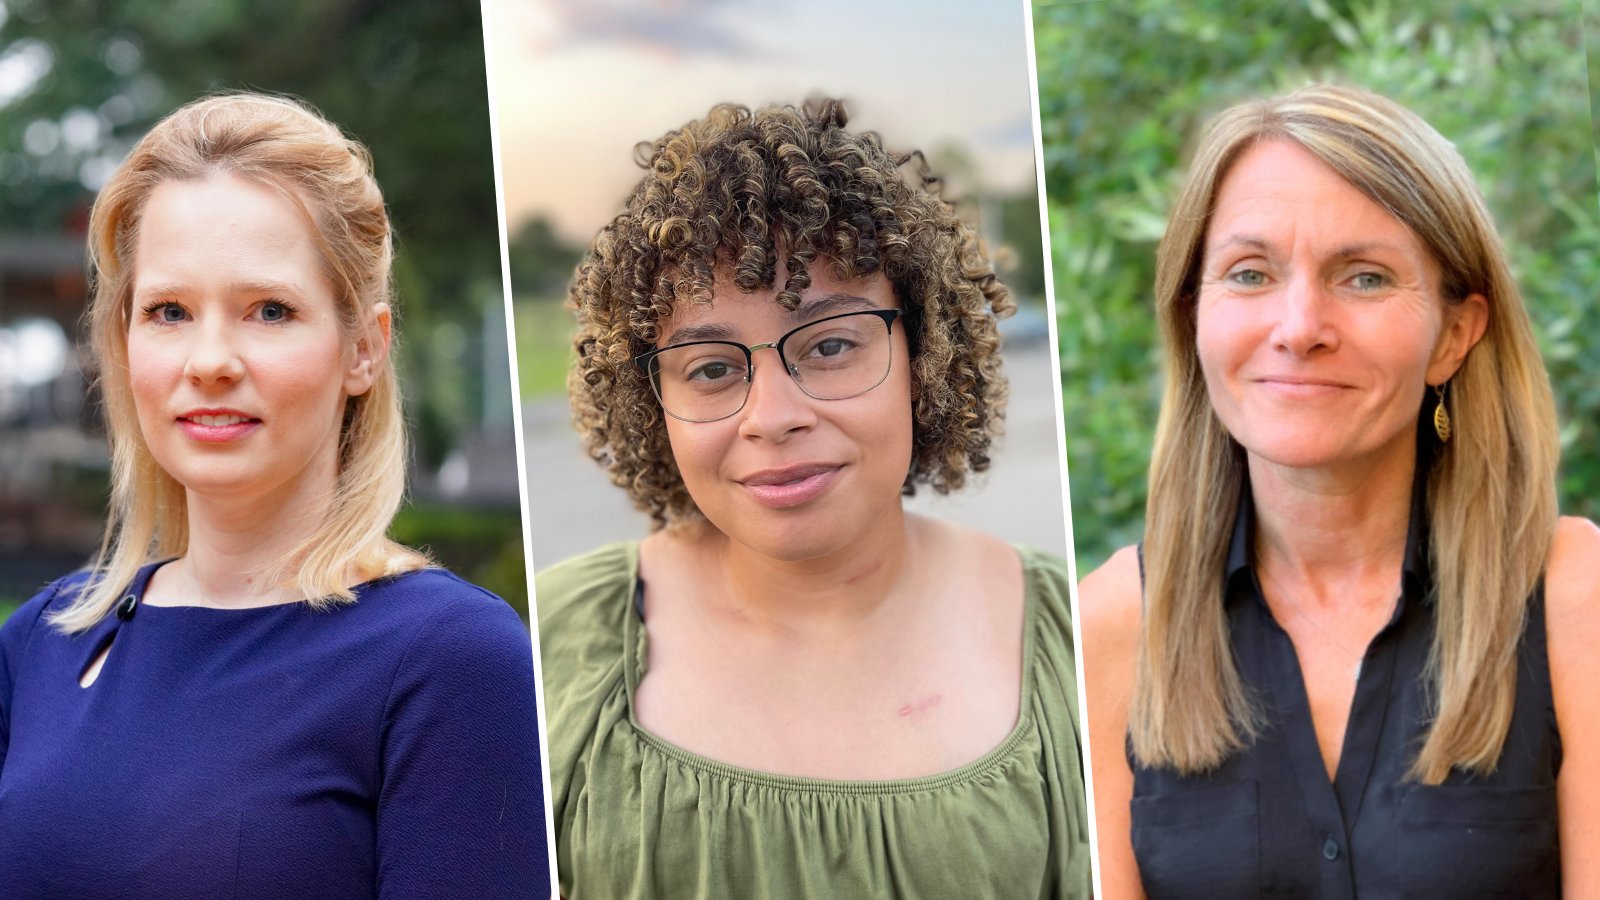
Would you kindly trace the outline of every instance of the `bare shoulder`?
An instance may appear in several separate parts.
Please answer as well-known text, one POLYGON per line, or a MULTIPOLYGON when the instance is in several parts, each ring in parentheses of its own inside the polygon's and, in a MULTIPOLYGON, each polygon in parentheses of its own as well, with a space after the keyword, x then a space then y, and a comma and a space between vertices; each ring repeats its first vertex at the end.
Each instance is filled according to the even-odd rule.
POLYGON ((1130 649, 1136 642, 1142 615, 1142 581, 1136 548, 1129 546, 1121 549, 1081 581, 1078 588, 1080 609, 1087 653, 1089 640, 1109 642, 1119 649, 1130 649))
MULTIPOLYGON (((1545 578, 1545 626, 1551 682, 1559 726, 1571 754, 1587 758, 1591 734, 1600 739, 1600 697, 1591 688, 1600 676, 1600 656, 1592 653, 1600 638, 1600 580, 1594 576, 1600 569, 1600 528, 1582 518, 1566 517, 1560 520, 1547 564, 1545 578)), ((1600 767, 1600 756, 1593 763, 1600 767)))
POLYGON ((1144 897, 1131 841, 1130 803, 1135 781, 1123 748, 1128 731, 1129 715, 1135 685, 1142 612, 1142 582, 1136 548, 1126 546, 1081 581, 1078 588, 1090 761, 1101 883, 1105 897, 1131 898, 1144 897))
POLYGON ((1557 783, 1562 879, 1568 896, 1596 896, 1600 885, 1600 771, 1600 694, 1593 689, 1600 676, 1600 656, 1592 652, 1600 639, 1600 545, 1600 528, 1584 518, 1568 517, 1560 519, 1546 568, 1545 597, 1550 677, 1557 724, 1563 746, 1563 759, 1557 783))
POLYGON ((1600 540, 1600 529, 1594 522, 1578 517, 1563 517, 1559 520, 1545 572, 1545 597, 1551 633, 1560 633, 1569 628, 1600 628, 1600 540))
POLYGON ((970 566, 973 574, 990 583, 1015 580, 1020 584, 1018 552, 1001 538, 965 525, 930 516, 908 514, 907 519, 918 540, 927 551, 927 556, 939 565, 950 567, 949 577, 959 577, 959 569, 970 566))
POLYGON ((1132 692, 1138 656, 1142 613, 1142 583, 1135 548, 1127 547, 1118 551, 1106 562, 1082 580, 1078 588, 1081 636, 1085 683, 1090 697, 1089 709, 1092 716, 1107 715, 1108 729, 1119 734, 1125 729, 1127 705, 1132 692))

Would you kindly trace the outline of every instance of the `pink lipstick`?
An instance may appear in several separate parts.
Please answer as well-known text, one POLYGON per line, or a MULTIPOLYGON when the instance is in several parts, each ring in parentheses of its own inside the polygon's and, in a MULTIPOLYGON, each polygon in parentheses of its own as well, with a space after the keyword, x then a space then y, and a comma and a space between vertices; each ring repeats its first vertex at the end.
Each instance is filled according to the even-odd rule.
POLYGON ((262 424, 260 419, 229 409, 199 409, 189 411, 178 417, 178 421, 185 434, 193 440, 209 443, 221 443, 240 439, 251 433, 262 424))
POLYGON ((835 482, 842 467, 837 465, 808 464, 761 471, 739 480, 757 503, 776 509, 793 507, 809 502, 824 493, 835 482))

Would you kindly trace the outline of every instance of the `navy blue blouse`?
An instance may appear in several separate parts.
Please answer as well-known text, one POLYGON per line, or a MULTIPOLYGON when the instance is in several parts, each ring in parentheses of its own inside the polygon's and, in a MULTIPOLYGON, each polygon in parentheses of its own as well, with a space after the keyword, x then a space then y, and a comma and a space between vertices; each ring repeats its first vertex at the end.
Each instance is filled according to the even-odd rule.
MULTIPOLYGON (((131 620, 111 615, 83 634, 66 637, 41 617, 65 605, 85 576, 64 578, 27 602, 0 629, 0 897, 190 898, 549 897, 531 646, 527 631, 506 603, 442 570, 429 568, 359 586, 358 601, 320 614, 299 603, 234 610, 139 605, 131 620), (97 681, 80 688, 80 674, 108 641, 113 643, 97 681)), ((154 565, 142 569, 129 592, 141 596, 154 565)))
POLYGON ((1263 714, 1264 728, 1253 743, 1204 776, 1141 767, 1133 760, 1132 840, 1145 891, 1151 897, 1304 897, 1309 898, 1478 897, 1556 898, 1561 895, 1555 782, 1561 758, 1547 662, 1542 590, 1535 593, 1521 642, 1514 715, 1498 767, 1489 777, 1454 772, 1439 786, 1424 786, 1406 777, 1428 725, 1424 672, 1434 627, 1423 476, 1414 487, 1401 597, 1390 621, 1373 640, 1364 656, 1335 778, 1330 784, 1317 742, 1296 651, 1266 605, 1253 565, 1254 512, 1249 490, 1243 490, 1229 551, 1224 588, 1234 656, 1244 683, 1263 714))

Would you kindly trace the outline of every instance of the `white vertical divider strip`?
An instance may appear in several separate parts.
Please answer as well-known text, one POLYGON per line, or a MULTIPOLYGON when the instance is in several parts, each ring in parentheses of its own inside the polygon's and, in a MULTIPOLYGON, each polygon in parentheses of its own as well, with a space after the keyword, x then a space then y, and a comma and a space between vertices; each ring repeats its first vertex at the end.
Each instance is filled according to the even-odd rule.
POLYGON ((1020 0, 1025 29, 1031 105, 1033 114, 1033 137, 1050 346, 1053 350, 1051 368, 1053 373, 1057 446, 1062 490, 1061 502, 1067 537, 1066 559, 1068 565, 1079 720, 1077 724, 1082 738, 1085 789, 1086 795, 1094 896, 1102 896, 1094 790, 1089 762, 1093 751, 1086 723, 1087 707, 1080 608, 1073 531, 1062 397, 1058 326, 1044 161, 1037 62, 1031 0, 1020 0))
POLYGON ((510 379, 524 557, 529 603, 532 661, 539 689, 538 722, 541 776, 546 835, 547 862, 553 899, 559 897, 549 760, 549 746, 540 649, 531 539, 531 527, 519 375, 512 287, 509 263, 509 237, 505 199, 502 148, 500 138, 490 15, 487 0, 480 0, 480 15, 483 38, 500 249, 500 260, 510 379))

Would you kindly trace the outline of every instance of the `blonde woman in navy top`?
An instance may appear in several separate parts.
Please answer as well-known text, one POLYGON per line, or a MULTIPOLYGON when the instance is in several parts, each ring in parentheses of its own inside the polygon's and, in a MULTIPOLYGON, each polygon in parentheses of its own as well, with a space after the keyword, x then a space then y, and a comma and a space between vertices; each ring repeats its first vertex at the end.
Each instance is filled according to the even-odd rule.
POLYGON ((526 631, 507 605, 384 536, 404 491, 405 449, 398 385, 390 363, 390 225, 365 149, 305 107, 283 98, 237 94, 200 100, 175 112, 142 139, 99 195, 90 222, 96 288, 88 316, 111 440, 113 494, 105 546, 89 569, 48 586, 0 627, 0 897, 548 897, 531 651, 526 631))
POLYGON ((1321 85, 1223 112, 1202 142, 1159 251, 1156 291, 1168 376, 1151 469, 1145 541, 1118 554, 1080 586, 1095 798, 1104 896, 1541 897, 1600 895, 1600 663, 1591 651, 1600 635, 1600 529, 1556 513, 1557 428, 1550 389, 1519 293, 1481 197, 1455 148, 1414 114, 1372 93, 1321 85))

